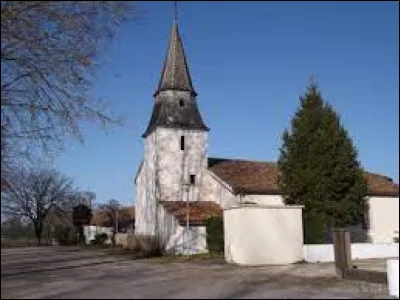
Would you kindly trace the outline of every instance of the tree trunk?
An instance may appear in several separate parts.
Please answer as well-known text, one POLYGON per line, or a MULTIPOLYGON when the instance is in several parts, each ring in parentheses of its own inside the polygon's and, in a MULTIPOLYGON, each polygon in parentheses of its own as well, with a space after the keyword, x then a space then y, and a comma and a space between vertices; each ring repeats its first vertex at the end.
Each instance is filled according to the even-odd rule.
POLYGON ((34 225, 35 227, 35 233, 37 241, 37 244, 38 246, 41 245, 42 228, 41 224, 36 224, 34 225))
POLYGON ((112 236, 112 243, 114 247, 116 244, 116 231, 114 228, 112 236))

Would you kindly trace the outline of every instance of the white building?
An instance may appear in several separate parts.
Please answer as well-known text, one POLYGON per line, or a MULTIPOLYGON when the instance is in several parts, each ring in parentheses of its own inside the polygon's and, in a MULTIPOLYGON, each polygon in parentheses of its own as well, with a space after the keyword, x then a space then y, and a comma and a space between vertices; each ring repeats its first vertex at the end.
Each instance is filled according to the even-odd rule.
MULTIPOLYGON (((284 205, 277 184, 277 165, 273 162, 261 162, 231 159, 208 158, 207 145, 209 128, 203 122, 196 99, 197 94, 193 87, 177 23, 173 23, 169 47, 158 87, 154 95, 154 107, 147 129, 143 135, 144 143, 144 157, 136 175, 135 231, 137 235, 158 235, 168 250, 176 252, 189 251, 193 253, 206 251, 205 228, 204 224, 207 218, 213 215, 220 214, 223 208, 249 202, 267 205, 284 205), (188 224, 189 231, 185 232, 188 224)), ((399 187, 387 177, 371 173, 365 173, 369 185, 370 221, 370 236, 373 242, 392 242, 394 233, 399 228, 398 203, 399 187)))

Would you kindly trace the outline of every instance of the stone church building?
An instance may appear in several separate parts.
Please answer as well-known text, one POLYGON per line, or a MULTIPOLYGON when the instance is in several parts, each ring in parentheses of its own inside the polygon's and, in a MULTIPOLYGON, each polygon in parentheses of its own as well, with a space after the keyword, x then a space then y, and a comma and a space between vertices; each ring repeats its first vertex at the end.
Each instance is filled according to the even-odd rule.
MULTIPOLYGON (((172 27, 168 50, 158 85, 154 94, 153 111, 148 125, 142 136, 144 144, 144 156, 135 176, 136 191, 135 212, 135 235, 157 235, 168 251, 179 253, 195 253, 207 251, 205 221, 211 216, 220 214, 224 208, 251 202, 260 205, 284 205, 277 184, 277 163, 223 158, 213 158, 208 156, 208 140, 209 129, 203 120, 196 99, 197 93, 193 85, 178 26, 175 22, 172 27)), ((391 242, 399 225, 398 208, 399 186, 388 177, 372 173, 366 172, 365 175, 368 182, 370 211, 369 216, 370 227, 369 234, 372 242, 379 243, 391 242)))

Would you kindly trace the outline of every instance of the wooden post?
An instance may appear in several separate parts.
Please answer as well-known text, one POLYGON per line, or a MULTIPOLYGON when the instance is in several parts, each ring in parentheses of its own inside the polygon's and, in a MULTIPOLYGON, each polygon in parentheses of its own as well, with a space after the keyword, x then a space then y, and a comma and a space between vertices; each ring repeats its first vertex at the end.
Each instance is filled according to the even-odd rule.
POLYGON ((339 276, 343 277, 343 271, 348 268, 351 268, 352 263, 351 262, 351 251, 350 236, 350 232, 343 228, 334 228, 333 231, 334 253, 335 265, 336 271, 339 276))

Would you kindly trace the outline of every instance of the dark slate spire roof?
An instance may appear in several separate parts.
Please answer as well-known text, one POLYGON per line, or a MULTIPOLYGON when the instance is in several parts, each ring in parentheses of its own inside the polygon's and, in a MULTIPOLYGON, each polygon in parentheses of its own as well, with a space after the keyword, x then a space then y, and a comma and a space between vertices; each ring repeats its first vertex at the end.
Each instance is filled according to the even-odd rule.
POLYGON ((155 97, 160 91, 169 90, 173 90, 188 91, 196 95, 192 82, 190 75, 188 66, 185 55, 182 41, 179 32, 178 25, 174 22, 170 39, 168 52, 166 57, 162 71, 161 76, 157 90, 154 95, 155 97))
POLYGON ((167 55, 161 75, 160 81, 157 90, 154 95, 155 101, 152 114, 147 128, 142 137, 145 137, 153 131, 157 126, 174 128, 200 130, 208 131, 209 129, 204 123, 198 108, 196 98, 197 94, 194 90, 189 72, 181 38, 179 34, 178 25, 174 21, 167 55), (173 94, 160 93, 164 91, 177 91, 173 94))

